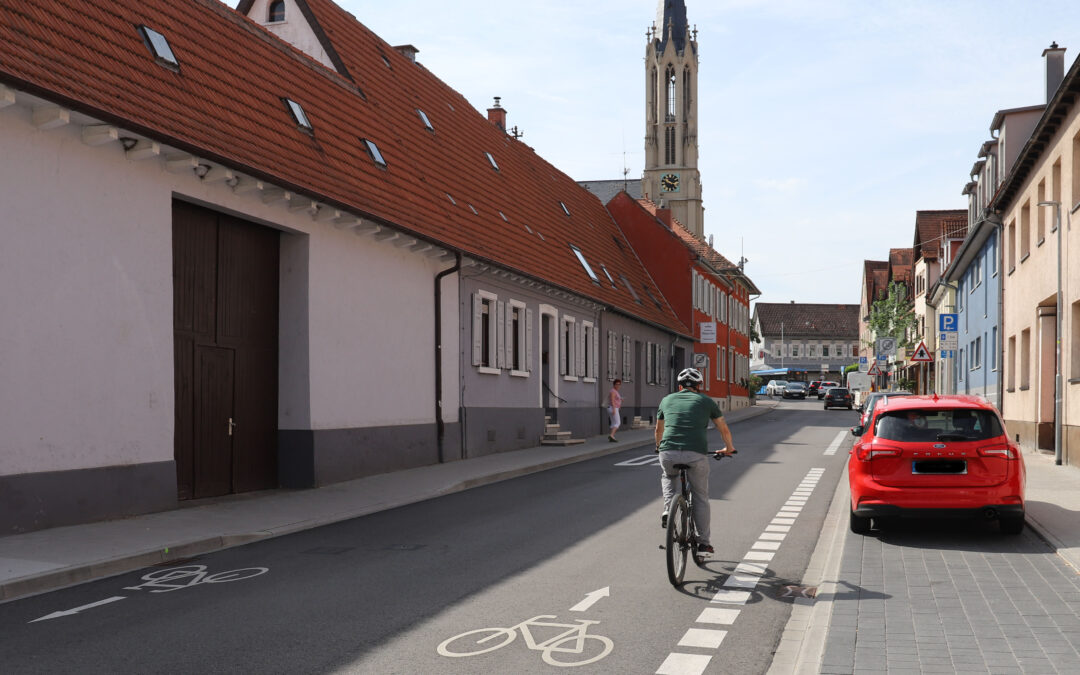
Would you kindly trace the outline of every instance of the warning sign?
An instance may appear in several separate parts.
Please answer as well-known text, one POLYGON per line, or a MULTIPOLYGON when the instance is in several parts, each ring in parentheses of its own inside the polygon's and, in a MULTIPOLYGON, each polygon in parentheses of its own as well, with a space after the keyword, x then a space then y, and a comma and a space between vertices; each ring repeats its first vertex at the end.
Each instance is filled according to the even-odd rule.
POLYGON ((919 362, 933 362, 933 357, 925 345, 925 343, 921 341, 916 348, 911 358, 912 361, 919 362))

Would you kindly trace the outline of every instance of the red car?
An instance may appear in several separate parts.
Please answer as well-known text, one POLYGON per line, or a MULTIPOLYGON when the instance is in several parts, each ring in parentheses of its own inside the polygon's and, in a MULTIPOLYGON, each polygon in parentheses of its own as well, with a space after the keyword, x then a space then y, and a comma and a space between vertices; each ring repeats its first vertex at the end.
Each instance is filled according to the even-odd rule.
POLYGON ((1025 525, 1025 465, 1018 445, 1010 441, 998 412, 991 404, 974 396, 918 396, 884 397, 876 404, 869 425, 852 427, 852 434, 859 437, 851 451, 848 466, 851 497, 850 528, 855 534, 869 533, 872 521, 897 517, 967 516, 998 520, 1002 533, 1019 534, 1025 525))

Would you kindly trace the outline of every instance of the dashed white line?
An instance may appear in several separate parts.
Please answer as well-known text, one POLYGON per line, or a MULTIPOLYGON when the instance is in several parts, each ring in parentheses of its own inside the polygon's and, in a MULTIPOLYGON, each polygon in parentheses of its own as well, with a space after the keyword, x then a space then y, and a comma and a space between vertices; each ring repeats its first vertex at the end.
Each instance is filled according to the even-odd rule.
POLYGON ((741 611, 737 609, 717 608, 706 608, 697 619, 697 623, 728 625, 733 624, 741 611))
POLYGON ((725 630, 689 628, 677 645, 685 647, 693 647, 711 649, 715 649, 720 646, 727 634, 725 630))
POLYGON ((671 653, 656 672, 657 675, 700 675, 704 672, 712 658, 710 655, 671 653))
POLYGON ((729 604, 744 604, 750 599, 750 592, 744 591, 728 590, 724 589, 717 592, 710 602, 714 603, 729 604))

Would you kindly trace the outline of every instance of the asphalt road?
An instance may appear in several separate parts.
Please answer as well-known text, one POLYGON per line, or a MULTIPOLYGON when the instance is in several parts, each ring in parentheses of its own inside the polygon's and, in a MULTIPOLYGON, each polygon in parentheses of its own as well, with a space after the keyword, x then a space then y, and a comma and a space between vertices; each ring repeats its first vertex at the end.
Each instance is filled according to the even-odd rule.
POLYGON ((784 401, 777 410, 733 427, 739 456, 712 465, 713 544, 718 552, 704 570, 690 566, 685 584, 677 590, 667 582, 660 526, 659 471, 648 446, 293 535, 203 556, 181 565, 154 568, 0 605, 0 662, 5 673, 240 673, 534 673, 558 669, 548 661, 579 665, 576 672, 619 673, 765 672, 780 636, 818 534, 850 443, 841 432, 856 421, 854 412, 822 410, 818 401, 784 401), (732 574, 738 564, 760 565, 748 586, 732 574))

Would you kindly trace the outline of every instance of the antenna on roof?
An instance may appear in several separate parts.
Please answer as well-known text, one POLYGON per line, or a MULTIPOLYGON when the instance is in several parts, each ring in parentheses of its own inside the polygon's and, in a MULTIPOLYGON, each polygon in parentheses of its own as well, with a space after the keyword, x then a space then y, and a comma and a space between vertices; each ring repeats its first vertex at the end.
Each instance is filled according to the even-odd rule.
POLYGON ((509 130, 509 135, 516 139, 519 139, 524 136, 524 132, 519 130, 519 129, 516 125, 509 130))

